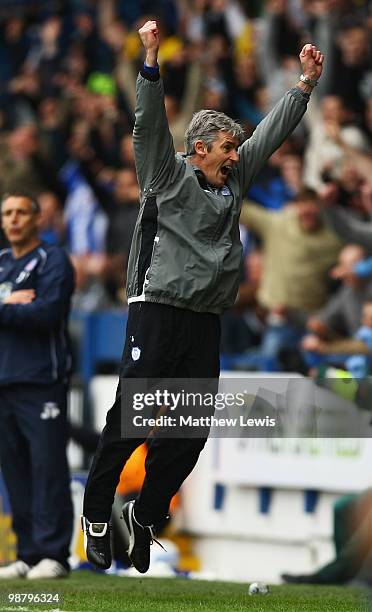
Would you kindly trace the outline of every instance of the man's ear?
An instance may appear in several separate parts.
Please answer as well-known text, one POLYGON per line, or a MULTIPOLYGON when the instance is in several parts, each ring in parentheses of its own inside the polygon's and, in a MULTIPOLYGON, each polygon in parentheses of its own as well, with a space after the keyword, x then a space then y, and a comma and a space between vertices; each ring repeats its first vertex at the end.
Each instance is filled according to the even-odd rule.
POLYGON ((203 140, 197 140, 194 145, 194 147, 196 154, 201 155, 199 156, 205 157, 205 156, 207 152, 207 147, 203 140))

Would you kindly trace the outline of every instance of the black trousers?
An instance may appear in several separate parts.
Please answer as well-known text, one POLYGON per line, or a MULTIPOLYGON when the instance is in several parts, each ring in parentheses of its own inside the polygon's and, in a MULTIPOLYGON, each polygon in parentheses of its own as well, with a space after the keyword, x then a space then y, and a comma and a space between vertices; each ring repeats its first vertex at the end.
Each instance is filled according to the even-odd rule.
MULTIPOLYGON (((130 304, 125 343, 120 373, 121 378, 198 378, 219 379, 220 320, 218 314, 200 313, 161 304, 141 302, 130 304)), ((135 504, 136 518, 144 525, 160 523, 168 513, 170 501, 197 462, 198 457, 206 442, 206 438, 155 438, 150 440, 145 466, 146 474, 143 485, 135 504)), ((121 434, 121 410, 122 406, 121 385, 119 381, 115 403, 108 412, 106 421, 87 481, 84 500, 84 515, 92 522, 108 522, 117 484, 124 465, 135 449, 145 441, 141 438, 123 438, 121 434)))
POLYGON ((32 565, 44 558, 55 559, 68 568, 68 558, 73 526, 73 512, 70 487, 70 478, 66 454, 67 432, 66 407, 66 385, 60 381, 49 385, 31 384, 16 384, 0 387, 0 459, 2 472, 9 495, 12 514, 13 528, 17 536, 17 552, 18 558, 32 565))

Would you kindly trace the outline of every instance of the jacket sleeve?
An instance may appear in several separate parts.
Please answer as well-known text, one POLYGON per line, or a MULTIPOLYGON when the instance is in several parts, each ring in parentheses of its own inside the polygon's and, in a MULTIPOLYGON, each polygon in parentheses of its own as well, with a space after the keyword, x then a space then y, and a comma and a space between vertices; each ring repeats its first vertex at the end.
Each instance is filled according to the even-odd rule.
POLYGON ((164 93, 162 80, 149 80, 140 73, 137 79, 135 121, 133 137, 137 174, 140 189, 144 193, 161 189, 169 183, 175 167, 175 150, 166 115, 164 103, 164 93))
POLYGON ((66 255, 61 251, 52 251, 49 255, 45 265, 37 280, 36 297, 33 302, 26 304, 0 304, 0 325, 20 329, 34 331, 48 331, 54 329, 64 318, 69 309, 70 300, 74 285, 74 276, 72 267, 66 255))
POLYGON ((336 292, 329 300, 323 308, 319 311, 314 316, 325 324, 329 329, 330 334, 340 334, 344 335, 347 333, 344 312, 345 306, 343 297, 340 292, 336 292))
POLYGON ((309 96, 298 88, 293 88, 287 92, 271 111, 259 124, 251 137, 243 143, 239 149, 240 160, 238 165, 240 177, 240 187, 244 196, 249 186, 266 161, 272 154, 284 141, 292 132, 298 124, 305 113, 309 96))
POLYGON ((362 221, 356 218, 352 215, 338 206, 323 209, 323 214, 327 222, 338 236, 345 241, 356 243, 364 247, 370 252, 372 251, 372 221, 362 221))

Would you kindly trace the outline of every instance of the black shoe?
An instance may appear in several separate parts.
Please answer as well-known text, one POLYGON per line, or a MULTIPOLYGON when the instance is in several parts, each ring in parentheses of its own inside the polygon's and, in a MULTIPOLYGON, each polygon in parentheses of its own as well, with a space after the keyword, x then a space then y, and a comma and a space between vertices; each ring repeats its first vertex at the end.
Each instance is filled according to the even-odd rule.
POLYGON ((111 552, 110 529, 111 529, 109 523, 90 523, 86 517, 81 516, 81 523, 84 534, 84 545, 87 558, 93 565, 100 569, 107 569, 111 566, 112 558, 111 552))
POLYGON ((154 537, 154 526, 152 525, 142 526, 136 519, 134 513, 134 502, 131 501, 124 504, 123 509, 123 515, 129 534, 129 546, 127 551, 131 562, 137 571, 144 573, 148 571, 150 563, 150 545, 152 545, 154 541, 164 548, 154 537))
POLYGON ((284 582, 291 584, 316 584, 320 583, 314 574, 300 575, 296 575, 284 573, 285 574, 281 574, 281 577, 284 582))

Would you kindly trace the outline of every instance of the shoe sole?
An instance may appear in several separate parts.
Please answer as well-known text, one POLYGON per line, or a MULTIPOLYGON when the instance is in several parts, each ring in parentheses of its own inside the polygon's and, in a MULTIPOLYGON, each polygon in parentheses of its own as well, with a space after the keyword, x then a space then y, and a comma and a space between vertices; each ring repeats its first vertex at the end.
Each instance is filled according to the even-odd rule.
POLYGON ((84 547, 85 554, 88 560, 87 551, 87 538, 85 521, 85 517, 82 515, 81 516, 81 526, 83 531, 83 535, 84 547))
POLYGON ((133 524, 132 518, 134 502, 128 502, 123 508, 122 512, 123 518, 127 526, 129 535, 129 545, 127 551, 129 558, 133 550, 135 542, 133 524))

